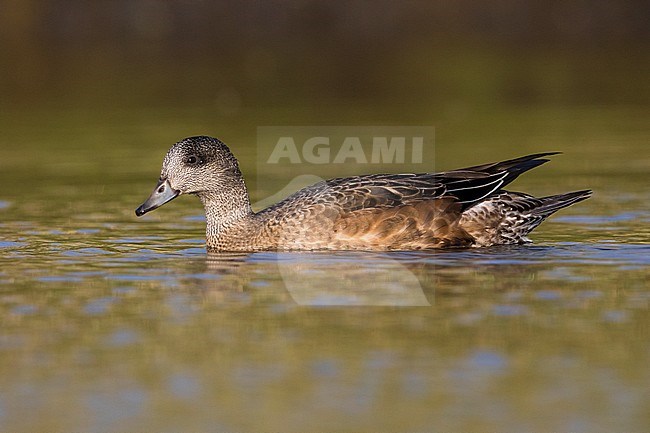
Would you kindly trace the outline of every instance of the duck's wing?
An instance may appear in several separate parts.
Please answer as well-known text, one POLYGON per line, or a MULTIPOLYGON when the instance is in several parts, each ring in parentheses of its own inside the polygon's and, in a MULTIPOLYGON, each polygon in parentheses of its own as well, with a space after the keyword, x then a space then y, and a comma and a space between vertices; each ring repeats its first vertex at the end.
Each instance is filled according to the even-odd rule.
POLYGON ((548 161, 542 157, 556 153, 541 153, 510 160, 439 173, 379 174, 333 179, 316 184, 299 191, 282 202, 280 206, 313 205, 333 207, 343 212, 351 212, 362 209, 382 209, 442 198, 454 198, 464 209, 486 198, 514 180, 521 174, 548 161))
POLYGON ((469 207, 495 193, 513 181, 521 174, 550 161, 544 157, 557 154, 560 152, 547 152, 534 154, 508 160, 464 168, 436 174, 435 176, 440 178, 446 189, 445 195, 450 195, 457 198, 464 208, 469 207))

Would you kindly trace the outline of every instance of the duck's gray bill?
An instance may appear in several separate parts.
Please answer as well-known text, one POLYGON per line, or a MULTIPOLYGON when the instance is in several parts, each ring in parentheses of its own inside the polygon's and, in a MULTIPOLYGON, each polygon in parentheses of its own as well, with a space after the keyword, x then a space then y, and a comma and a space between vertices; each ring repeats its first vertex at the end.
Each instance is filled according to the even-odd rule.
POLYGON ((148 212, 153 210, 174 199, 180 194, 180 191, 173 189, 169 184, 168 180, 164 179, 159 182, 151 194, 142 205, 139 206, 135 211, 136 216, 141 216, 148 212))

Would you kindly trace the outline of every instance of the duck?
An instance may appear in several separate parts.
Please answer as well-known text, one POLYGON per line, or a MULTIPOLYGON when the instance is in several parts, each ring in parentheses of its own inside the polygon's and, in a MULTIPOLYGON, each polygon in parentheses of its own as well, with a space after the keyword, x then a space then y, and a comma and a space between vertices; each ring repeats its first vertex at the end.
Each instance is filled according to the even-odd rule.
POLYGON ((343 250, 401 251, 483 247, 529 243, 528 235, 554 212, 591 197, 592 190, 582 190, 538 198, 525 193, 507 191, 502 189, 523 173, 548 162, 547 158, 560 152, 538 153, 512 159, 443 172, 429 173, 371 174, 325 180, 299 190, 278 203, 257 212, 253 211, 246 185, 237 160, 226 144, 219 139, 207 136, 196 136, 183 139, 170 147, 163 160, 160 177, 152 193, 134 212, 140 217, 184 194, 196 195, 203 204, 206 220, 206 248, 208 252, 237 252, 343 250))

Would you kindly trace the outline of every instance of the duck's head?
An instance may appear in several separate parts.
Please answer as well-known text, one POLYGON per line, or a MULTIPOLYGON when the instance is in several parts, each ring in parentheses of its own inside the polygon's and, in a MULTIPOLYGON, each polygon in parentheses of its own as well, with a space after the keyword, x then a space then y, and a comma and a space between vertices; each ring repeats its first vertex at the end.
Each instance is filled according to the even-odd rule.
POLYGON ((152 193, 143 204, 136 209, 135 215, 140 216, 161 206, 182 194, 193 194, 201 196, 227 189, 235 183, 241 182, 241 173, 236 159, 226 145, 218 139, 206 136, 196 136, 183 139, 172 146, 167 153, 163 162, 160 178, 152 193))

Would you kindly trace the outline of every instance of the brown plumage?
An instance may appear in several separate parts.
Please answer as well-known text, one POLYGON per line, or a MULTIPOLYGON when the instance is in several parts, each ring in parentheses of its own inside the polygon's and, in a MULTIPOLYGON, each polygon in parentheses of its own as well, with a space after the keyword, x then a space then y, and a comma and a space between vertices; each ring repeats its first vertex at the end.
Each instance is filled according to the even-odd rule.
POLYGON ((508 192, 501 189, 523 173, 548 161, 545 157, 556 153, 540 153, 510 160, 439 173, 401 174, 380 174, 331 179, 302 189, 280 202, 257 213, 252 212, 248 195, 237 161, 225 144, 215 138, 200 136, 185 139, 173 145, 165 157, 159 182, 151 195, 135 212, 139 216, 162 205, 183 193, 197 195, 204 205, 207 223, 207 249, 215 251, 305 250, 409 250, 528 243, 527 235, 547 217, 558 210, 589 197, 592 192, 587 190, 540 198, 521 193, 508 192))

